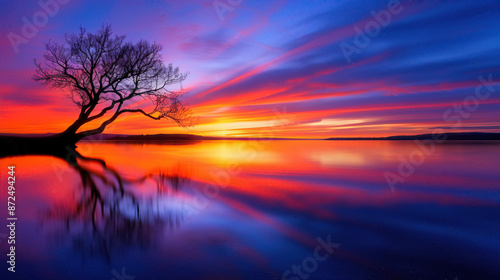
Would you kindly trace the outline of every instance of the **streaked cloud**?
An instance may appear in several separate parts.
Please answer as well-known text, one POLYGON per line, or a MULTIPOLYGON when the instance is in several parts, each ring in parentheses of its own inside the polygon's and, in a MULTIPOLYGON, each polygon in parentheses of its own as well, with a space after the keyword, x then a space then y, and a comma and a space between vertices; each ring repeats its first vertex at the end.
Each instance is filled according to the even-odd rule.
POLYGON ((0 57, 3 61, 0 72, 0 132, 40 133, 61 131, 75 116, 73 104, 59 92, 36 85, 30 78, 34 70, 32 59, 43 55, 43 43, 49 40, 62 41, 64 33, 76 31, 80 25, 94 31, 104 22, 111 23, 116 34, 127 34, 128 40, 145 39, 162 43, 164 59, 191 73, 183 86, 188 92, 185 97, 198 117, 199 125, 187 131, 167 122, 159 122, 129 115, 116 122, 114 133, 195 133, 207 135, 251 136, 272 126, 276 108, 286 108, 287 124, 273 128, 274 136, 320 138, 346 136, 378 136, 425 133, 432 127, 452 127, 443 118, 443 113, 474 93, 480 75, 494 77, 491 85, 497 88, 462 125, 461 130, 478 130, 499 131, 500 112, 500 24, 500 2, 494 0, 464 1, 400 1, 403 10, 392 19, 349 64, 340 47, 341 42, 352 42, 357 36, 355 27, 363 27, 374 19, 372 14, 387 8, 388 1, 244 1, 221 21, 209 0, 175 1, 119 1, 93 2, 73 0, 65 6, 26 44, 20 46, 19 53, 15 54, 7 37, 8 32, 20 32, 23 24, 22 18, 31 15, 40 8, 36 3, 2 2, 0 6, 3 16, 0 20, 0 57))

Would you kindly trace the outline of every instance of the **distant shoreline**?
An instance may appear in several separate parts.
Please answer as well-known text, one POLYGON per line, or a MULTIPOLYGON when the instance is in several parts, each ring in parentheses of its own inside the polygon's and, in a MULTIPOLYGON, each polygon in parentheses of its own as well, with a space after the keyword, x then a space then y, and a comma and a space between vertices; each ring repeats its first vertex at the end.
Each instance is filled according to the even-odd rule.
POLYGON ((496 141, 500 140, 500 133, 471 132, 466 132, 464 133, 453 133, 431 134, 406 135, 383 137, 374 137, 370 138, 366 137, 360 137, 338 138, 328 138, 324 140, 379 140, 377 141, 384 140, 394 141, 407 140, 425 140, 442 139, 448 141, 496 141))
MULTIPOLYGON (((191 134, 164 134, 142 135, 103 134, 86 137, 81 141, 100 141, 139 142, 162 142, 166 141, 175 142, 180 142, 185 141, 194 142, 212 140, 241 140, 245 141, 258 140, 308 140, 319 141, 317 140, 338 141, 393 141, 416 140, 431 140, 438 137, 447 141, 500 141, 500 133, 472 132, 458 132, 460 133, 427 134, 391 136, 385 137, 334 137, 323 139, 319 138, 315 139, 297 138, 265 138, 243 137, 221 137, 203 136, 191 134)), ((54 135, 50 133, 44 134, 0 134, 0 137, 30 137, 34 138, 43 137, 54 135)))

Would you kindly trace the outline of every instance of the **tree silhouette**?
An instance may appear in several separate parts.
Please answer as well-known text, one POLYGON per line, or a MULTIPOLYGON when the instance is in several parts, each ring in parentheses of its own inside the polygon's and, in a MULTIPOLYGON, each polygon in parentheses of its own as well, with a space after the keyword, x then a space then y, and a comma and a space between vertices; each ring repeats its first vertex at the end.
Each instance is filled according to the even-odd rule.
POLYGON ((45 62, 39 63, 35 58, 36 72, 32 78, 36 81, 40 82, 45 86, 68 90, 68 97, 81 109, 78 118, 63 132, 57 135, 57 139, 62 139, 64 143, 74 144, 86 136, 102 133, 106 127, 124 113, 139 113, 154 120, 169 119, 181 126, 190 126, 191 116, 188 106, 181 102, 179 98, 182 92, 169 90, 169 86, 181 83, 187 77, 187 73, 182 72, 171 64, 166 65, 163 61, 160 54, 163 46, 142 40, 136 43, 125 42, 125 36, 113 36, 110 25, 104 25, 95 33, 90 33, 81 27, 79 34, 66 34, 65 43, 61 44, 50 42, 46 44, 46 52, 43 57, 45 62), (149 113, 140 108, 128 108, 134 101, 141 98, 152 102, 153 108, 149 113), (82 126, 93 121, 100 123, 97 127, 89 130, 79 131, 82 126))

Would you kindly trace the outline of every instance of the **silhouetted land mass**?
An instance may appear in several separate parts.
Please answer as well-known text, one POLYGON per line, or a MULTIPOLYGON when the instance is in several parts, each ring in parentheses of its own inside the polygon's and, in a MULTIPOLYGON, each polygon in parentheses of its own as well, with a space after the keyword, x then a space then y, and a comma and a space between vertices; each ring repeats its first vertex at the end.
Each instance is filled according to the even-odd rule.
MULTIPOLYGON (((105 138, 106 140, 119 141, 152 141, 156 142, 161 141, 191 141, 214 140, 254 140, 260 138, 244 137, 217 137, 203 136, 191 134, 155 134, 153 135, 123 135, 112 137, 105 138)), ((266 138, 266 140, 303 140, 301 139, 278 138, 266 138)), ((83 140, 88 140, 87 138, 83 140)))
POLYGON ((4 135, 0 135, 0 157, 22 155, 42 155, 65 154, 69 150, 75 149, 76 145, 72 143, 69 143, 57 135, 43 136, 46 134, 36 137, 4 135))
POLYGON ((107 140, 118 141, 116 140, 131 141, 182 141, 184 140, 189 141, 210 140, 217 139, 214 137, 208 137, 191 134, 156 134, 152 135, 124 135, 111 137, 106 139, 107 140))
POLYGON ((462 132, 458 133, 454 133, 432 134, 410 135, 395 136, 383 137, 360 137, 338 138, 328 138, 325 140, 430 140, 437 139, 456 140, 463 140, 461 141, 470 140, 482 141, 485 140, 500 140, 500 133, 494 133, 472 132, 462 132))
MULTIPOLYGON (((432 139, 461 140, 500 140, 500 133, 465 132, 459 133, 430 134, 412 135, 406 135, 383 137, 360 137, 338 138, 318 139, 321 140, 423 140, 432 139)), ((103 140, 115 140, 138 141, 190 141, 213 140, 254 140, 260 138, 244 137, 212 137, 189 134, 157 134, 153 135, 122 135, 112 136, 104 135, 103 140)), ((266 138, 266 140, 312 140, 314 139, 292 138, 266 138)), ((91 140, 87 138, 84 140, 91 140)))
MULTIPOLYGON (((25 154, 44 154, 65 153, 69 149, 75 149, 76 145, 66 143, 58 140, 57 135, 45 134, 40 134, 38 138, 31 134, 18 135, 4 134, 0 136, 0 156, 5 156, 25 154)), ((103 134, 88 136, 82 140, 92 141, 141 142, 170 143, 187 144, 205 140, 258 140, 261 138, 243 137, 212 137, 189 134, 169 134, 137 135, 103 134)), ((500 133, 463 132, 465 133, 446 133, 437 135, 433 134, 409 135, 382 137, 353 137, 339 138, 317 139, 316 140, 379 140, 425 140, 442 139, 448 141, 460 140, 465 141, 483 141, 487 140, 494 141, 500 141, 500 133)), ((267 138, 264 140, 313 140, 315 139, 283 138, 267 138)))

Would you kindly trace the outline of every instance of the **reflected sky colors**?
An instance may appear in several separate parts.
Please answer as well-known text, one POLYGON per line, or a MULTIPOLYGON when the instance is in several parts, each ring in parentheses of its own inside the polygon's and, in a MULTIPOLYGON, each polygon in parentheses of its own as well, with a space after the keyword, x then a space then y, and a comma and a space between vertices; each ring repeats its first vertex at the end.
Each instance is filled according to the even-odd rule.
MULTIPOLYGON (((0 159, 1 166, 16 164, 18 217, 22 218, 17 229, 19 277, 36 279, 112 279, 112 269, 119 271, 123 268, 137 279, 175 279, 205 278, 210 279, 280 279, 284 272, 313 254, 318 237, 340 244, 325 262, 320 262, 310 279, 452 279, 495 279, 500 273, 498 266, 500 225, 499 151, 497 142, 486 144, 455 142, 437 146, 433 154, 425 158, 425 163, 415 168, 415 172, 391 191, 383 175, 387 171, 396 172, 402 156, 407 156, 418 147, 412 141, 277 141, 263 142, 241 141, 207 141, 183 145, 152 144, 80 143, 78 149, 83 155, 105 159, 106 169, 94 162, 80 162, 82 169, 78 170, 59 159, 43 156, 29 156, 0 159), (123 195, 119 189, 113 190, 110 183, 118 178, 114 174, 118 174, 123 184, 123 195), (101 191, 97 197, 91 194, 94 187, 84 187, 84 180, 89 186, 94 182, 101 191), (95 198, 98 206, 94 220, 89 215, 93 207, 95 198), (101 197, 106 208, 100 212, 101 197)), ((0 199, 6 199, 2 191, 0 199)))
MULTIPOLYGON (((23 17, 30 21, 36 13, 44 10, 34 1, 3 1, 0 5, 0 55, 2 62, 0 69, 0 131, 11 133, 41 133, 62 131, 77 115, 74 105, 55 89, 43 88, 30 80, 34 70, 33 58, 42 56, 44 43, 50 40, 61 41, 65 33, 76 31, 80 25, 93 32, 105 22, 110 23, 117 34, 126 34, 129 40, 146 39, 164 44, 163 57, 191 74, 182 86, 186 92, 184 100, 191 105, 198 118, 198 125, 190 130, 181 129, 168 122, 159 122, 132 115, 122 117, 109 132, 137 134, 170 133, 191 133, 222 136, 255 136, 271 126, 276 137, 323 138, 337 136, 381 136, 426 133, 435 126, 456 131, 499 131, 500 90, 491 93, 470 116, 462 117, 462 128, 452 129, 455 123, 443 118, 443 113, 473 94, 481 76, 485 77, 488 85, 496 87, 499 81, 500 3, 494 0, 466 1, 395 1, 397 8, 377 34, 369 38, 369 43, 355 44, 360 32, 374 23, 381 11, 387 11, 390 1, 245 1, 218 14, 213 3, 229 3, 224 0, 214 2, 209 0, 169 1, 156 0, 138 1, 87 1, 71 0, 58 6, 58 11, 26 42, 19 45, 16 53, 8 36, 11 32, 22 36, 23 17), (286 125, 278 127, 272 122, 276 110, 285 113, 286 125), (356 51, 346 59, 341 47, 342 43, 355 47, 356 51)), ((142 107, 144 103, 139 102, 131 106, 142 107)))

